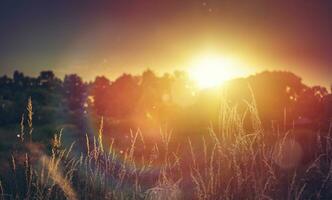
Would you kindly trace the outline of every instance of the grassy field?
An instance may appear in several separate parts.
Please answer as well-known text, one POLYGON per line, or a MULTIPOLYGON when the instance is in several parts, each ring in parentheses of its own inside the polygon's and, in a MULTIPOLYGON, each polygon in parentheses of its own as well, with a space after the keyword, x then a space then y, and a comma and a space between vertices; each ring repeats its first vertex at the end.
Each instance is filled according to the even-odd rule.
POLYGON ((55 134, 48 147, 34 140, 33 119, 31 101, 28 106, 27 127, 22 126, 10 155, 1 155, 8 157, 8 164, 2 164, 0 191, 3 199, 120 199, 299 199, 332 199, 331 176, 332 172, 330 131, 325 134, 313 133, 313 139, 299 140, 297 136, 307 130, 294 129, 284 130, 279 129, 263 130, 254 100, 246 106, 246 112, 241 113, 234 107, 230 107, 226 102, 222 103, 218 126, 207 127, 207 133, 202 136, 190 137, 178 141, 175 134, 170 130, 161 129, 159 133, 160 137, 153 145, 149 144, 140 130, 132 130, 125 149, 116 147, 117 141, 103 137, 103 120, 95 136, 86 135, 84 142, 76 142, 71 145, 63 145, 62 136, 62 130, 55 134), (250 128, 246 127, 244 121, 250 119, 250 128))

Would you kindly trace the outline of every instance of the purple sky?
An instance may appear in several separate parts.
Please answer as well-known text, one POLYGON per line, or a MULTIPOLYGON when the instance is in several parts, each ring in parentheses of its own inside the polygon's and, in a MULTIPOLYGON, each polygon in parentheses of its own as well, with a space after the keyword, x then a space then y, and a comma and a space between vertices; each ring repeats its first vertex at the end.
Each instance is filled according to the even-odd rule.
POLYGON ((332 36, 332 4, 328 1, 263 1, 182 0, 144 0, 72 1, 68 0, 46 1, 33 1, 5 0, 0 2, 0 74, 12 74, 13 70, 18 69, 28 74, 35 75, 42 69, 53 69, 60 78, 67 73, 78 73, 86 79, 92 79, 99 74, 115 77, 124 72, 138 73, 148 67, 159 72, 171 71, 175 69, 186 69, 188 62, 194 57, 205 51, 217 50, 221 55, 232 55, 260 71, 274 69, 291 70, 303 78, 305 83, 328 85, 332 82, 332 36))

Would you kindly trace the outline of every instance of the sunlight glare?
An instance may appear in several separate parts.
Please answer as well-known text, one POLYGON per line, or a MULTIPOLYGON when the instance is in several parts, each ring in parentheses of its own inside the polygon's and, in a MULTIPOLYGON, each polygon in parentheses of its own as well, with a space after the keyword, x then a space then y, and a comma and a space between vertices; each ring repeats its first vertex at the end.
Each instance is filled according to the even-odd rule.
POLYGON ((224 57, 212 55, 204 56, 198 58, 194 60, 192 66, 188 71, 190 77, 197 83, 198 87, 202 89, 207 88, 215 87, 220 85, 228 80, 246 75, 246 70, 243 69, 239 63, 232 59, 224 57))

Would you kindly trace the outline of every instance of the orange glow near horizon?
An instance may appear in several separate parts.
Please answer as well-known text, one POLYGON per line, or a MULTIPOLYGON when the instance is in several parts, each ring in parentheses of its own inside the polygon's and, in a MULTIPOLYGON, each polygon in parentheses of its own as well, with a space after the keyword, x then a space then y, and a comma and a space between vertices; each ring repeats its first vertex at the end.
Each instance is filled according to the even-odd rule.
POLYGON ((190 78, 197 83, 198 87, 202 89, 214 87, 221 85, 226 81, 236 78, 243 77, 248 75, 254 73, 254 69, 245 68, 238 60, 229 57, 225 57, 213 54, 209 54, 200 56, 193 60, 192 64, 188 71, 190 78))

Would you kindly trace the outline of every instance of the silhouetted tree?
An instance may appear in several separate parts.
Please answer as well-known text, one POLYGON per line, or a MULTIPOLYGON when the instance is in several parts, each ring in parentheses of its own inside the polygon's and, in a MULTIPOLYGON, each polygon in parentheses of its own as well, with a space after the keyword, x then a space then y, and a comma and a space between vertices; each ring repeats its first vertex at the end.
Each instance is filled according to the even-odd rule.
POLYGON ((139 97, 140 92, 138 84, 138 79, 128 74, 123 74, 111 84, 109 92, 109 106, 110 104, 109 110, 111 116, 116 117, 120 117, 120 118, 131 115, 134 111, 136 106, 137 101, 139 97))
POLYGON ((15 72, 14 70, 13 76, 14 84, 19 87, 22 87, 24 82, 24 75, 23 73, 16 70, 15 72))
POLYGON ((37 79, 38 85, 44 88, 52 91, 56 90, 60 90, 61 88, 61 84, 62 84, 61 80, 57 78, 53 72, 54 71, 42 71, 38 77, 37 79))
POLYGON ((284 115, 286 110, 287 115, 287 119, 291 122, 294 117, 294 113, 292 113, 292 107, 297 97, 301 92, 307 88, 302 82, 301 78, 289 72, 278 71, 276 72, 264 72, 248 78, 248 83, 252 88, 257 104, 261 117, 266 120, 269 125, 270 120, 276 120, 283 121, 285 116, 284 115))
POLYGON ((91 91, 93 98, 93 105, 98 115, 104 116, 108 116, 109 114, 109 110, 110 86, 110 82, 106 77, 102 76, 98 76, 95 80, 91 87, 92 89, 92 93, 91 91))
POLYGON ((66 100, 67 106, 68 106, 70 110, 74 110, 83 111, 84 104, 86 103, 87 93, 86 89, 86 85, 83 83, 82 78, 75 74, 71 74, 65 76, 63 84, 64 96, 66 100))

